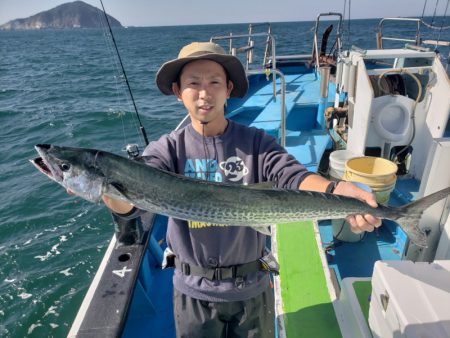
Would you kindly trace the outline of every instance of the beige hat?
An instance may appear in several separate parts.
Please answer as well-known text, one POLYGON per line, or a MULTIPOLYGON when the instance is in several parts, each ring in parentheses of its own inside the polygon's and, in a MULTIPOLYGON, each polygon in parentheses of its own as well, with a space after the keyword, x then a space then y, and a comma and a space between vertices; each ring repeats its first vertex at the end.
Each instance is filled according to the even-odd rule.
POLYGON ((214 61, 220 64, 226 71, 230 80, 233 82, 233 89, 230 95, 232 97, 243 97, 246 93, 248 89, 248 82, 244 68, 239 59, 226 53, 220 45, 210 42, 194 42, 183 47, 179 53, 178 58, 167 62, 162 65, 158 71, 156 77, 156 83, 161 92, 166 95, 173 95, 172 87, 172 83, 176 82, 181 69, 188 63, 195 60, 205 59, 214 61))

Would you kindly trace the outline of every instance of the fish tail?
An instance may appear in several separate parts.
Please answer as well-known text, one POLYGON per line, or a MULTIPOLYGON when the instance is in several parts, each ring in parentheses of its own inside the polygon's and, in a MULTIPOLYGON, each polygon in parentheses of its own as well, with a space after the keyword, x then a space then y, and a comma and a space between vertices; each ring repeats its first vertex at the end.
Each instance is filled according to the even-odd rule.
POLYGON ((432 205, 450 195, 450 187, 448 187, 424 197, 416 201, 395 209, 395 214, 393 214, 391 219, 397 222, 406 233, 411 241, 416 245, 422 247, 427 247, 427 236, 419 227, 420 220, 424 211, 432 205))

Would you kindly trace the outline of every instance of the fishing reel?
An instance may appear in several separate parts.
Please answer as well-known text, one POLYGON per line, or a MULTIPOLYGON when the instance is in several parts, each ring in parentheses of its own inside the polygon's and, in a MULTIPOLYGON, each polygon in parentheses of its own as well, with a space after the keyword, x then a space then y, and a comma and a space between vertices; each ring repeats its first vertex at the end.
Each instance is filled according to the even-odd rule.
POLYGON ((139 149, 138 144, 127 144, 125 148, 125 150, 127 153, 128 154, 128 158, 131 159, 135 160, 139 158, 140 154, 139 153, 139 149))

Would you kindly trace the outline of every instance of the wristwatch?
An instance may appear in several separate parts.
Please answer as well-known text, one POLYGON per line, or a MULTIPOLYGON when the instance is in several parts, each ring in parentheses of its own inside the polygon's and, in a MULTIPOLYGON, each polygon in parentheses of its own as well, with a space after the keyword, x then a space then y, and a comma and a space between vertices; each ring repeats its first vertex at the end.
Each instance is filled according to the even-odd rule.
POLYGON ((330 181, 330 182, 327 187, 325 191, 325 193, 329 193, 330 194, 334 193, 335 190, 337 186, 341 181, 341 180, 337 181, 330 181))

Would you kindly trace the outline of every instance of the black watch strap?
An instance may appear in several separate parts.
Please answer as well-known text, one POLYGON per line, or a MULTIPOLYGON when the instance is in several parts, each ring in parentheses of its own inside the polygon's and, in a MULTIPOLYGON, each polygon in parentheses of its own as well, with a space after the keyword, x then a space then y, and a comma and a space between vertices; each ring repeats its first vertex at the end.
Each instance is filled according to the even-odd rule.
POLYGON ((330 193, 330 194, 334 193, 335 190, 337 186, 341 181, 340 180, 338 181, 330 181, 330 182, 327 187, 325 191, 325 193, 330 193))

